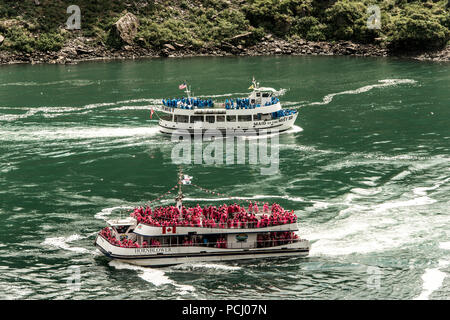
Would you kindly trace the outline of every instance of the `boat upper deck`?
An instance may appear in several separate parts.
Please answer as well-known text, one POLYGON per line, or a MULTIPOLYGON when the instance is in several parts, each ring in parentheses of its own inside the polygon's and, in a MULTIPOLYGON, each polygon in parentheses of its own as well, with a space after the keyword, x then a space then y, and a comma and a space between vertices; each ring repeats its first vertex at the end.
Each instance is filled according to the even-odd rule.
POLYGON ((295 223, 297 218, 293 211, 287 211, 278 204, 274 203, 269 207, 268 203, 264 204, 261 213, 257 204, 250 203, 248 209, 237 204, 229 205, 224 204, 218 207, 214 206, 201 207, 200 205, 193 207, 182 207, 180 211, 176 206, 158 207, 152 210, 150 207, 142 208, 144 207, 135 208, 130 216, 136 218, 139 223, 156 226, 179 226, 232 228, 230 227, 251 228, 260 228, 268 226, 285 224, 290 223, 295 223))
POLYGON ((162 99, 162 104, 166 107, 172 108, 176 108, 188 110, 201 109, 227 109, 225 110, 234 109, 238 110, 241 109, 253 109, 275 105, 279 103, 279 99, 275 97, 271 97, 270 99, 255 99, 245 98, 225 99, 224 103, 216 103, 211 99, 201 99, 197 98, 181 97, 182 98, 162 99))

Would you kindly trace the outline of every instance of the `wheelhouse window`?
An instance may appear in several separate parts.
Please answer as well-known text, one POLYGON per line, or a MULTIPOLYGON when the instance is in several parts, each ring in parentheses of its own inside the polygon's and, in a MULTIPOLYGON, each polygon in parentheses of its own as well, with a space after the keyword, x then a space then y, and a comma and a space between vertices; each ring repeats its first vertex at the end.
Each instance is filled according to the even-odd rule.
POLYGON ((240 115, 238 116, 238 120, 239 122, 248 121, 252 121, 252 115, 240 115))
POLYGON ((174 115, 167 113, 161 113, 160 119, 162 120, 169 121, 174 121, 172 120, 173 118, 172 116, 174 115))
POLYGON ((269 97, 269 93, 264 93, 263 92, 262 97, 269 97))
POLYGON ((121 234, 126 233, 129 227, 130 226, 126 226, 127 225, 123 226, 115 226, 115 228, 117 231, 117 232, 121 234))
POLYGON ((227 122, 236 122, 236 116, 234 115, 232 116, 227 116, 227 122))
POLYGON ((205 117, 201 116, 191 116, 190 119, 190 123, 201 122, 203 122, 203 118, 205 117))
POLYGON ((206 116, 206 122, 210 123, 214 123, 215 121, 215 116, 206 116))
POLYGON ((185 115, 175 115, 175 122, 184 123, 188 123, 189 117, 185 115))
POLYGON ((219 115, 216 117, 216 121, 219 122, 224 122, 225 120, 225 116, 221 115, 219 115))

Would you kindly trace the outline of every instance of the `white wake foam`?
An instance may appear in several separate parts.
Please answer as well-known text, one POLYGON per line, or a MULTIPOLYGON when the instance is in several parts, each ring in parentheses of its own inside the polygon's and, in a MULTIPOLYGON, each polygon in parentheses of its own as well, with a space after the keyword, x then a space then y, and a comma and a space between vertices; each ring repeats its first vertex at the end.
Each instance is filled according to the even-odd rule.
POLYGON ((183 198, 187 201, 202 201, 200 202, 206 201, 215 202, 219 201, 236 200, 249 200, 266 199, 270 199, 277 198, 284 199, 295 202, 304 202, 305 200, 304 198, 298 197, 283 196, 275 195, 253 195, 255 196, 247 197, 228 197, 216 198, 218 197, 212 198, 188 198, 190 197, 183 198))
POLYGON ((450 181, 450 177, 448 178, 447 178, 442 181, 438 182, 434 185, 430 187, 422 187, 414 188, 413 191, 415 194, 420 195, 426 196, 427 195, 427 191, 435 190, 437 189, 442 185, 450 181))
MULTIPOLYGON (((420 295, 413 300, 428 300, 430 296, 433 292, 437 290, 441 287, 446 276, 446 273, 439 270, 439 268, 430 268, 425 270, 425 272, 422 276, 423 285, 423 289, 420 295)), ((449 261, 439 260, 439 267, 445 267, 449 265, 449 261)))
POLYGON ((142 107, 148 107, 148 105, 159 105, 161 101, 160 99, 148 98, 143 98, 139 99, 132 99, 113 102, 108 102, 88 104, 83 106, 77 107, 69 107, 65 106, 51 107, 46 106, 38 107, 0 107, 0 109, 7 110, 22 110, 27 112, 20 114, 6 114, 0 115, 0 121, 12 122, 21 119, 25 119, 33 116, 37 114, 41 114, 45 117, 49 118, 53 118, 66 115, 75 112, 79 114, 85 114, 99 108, 112 107, 117 107, 115 108, 106 108, 109 110, 117 110, 121 105, 124 109, 127 107, 122 105, 133 103, 146 103, 147 105, 142 107))
POLYGON ((117 207, 106 208, 101 210, 100 212, 96 213, 94 217, 97 219, 102 220, 107 220, 107 217, 117 210, 125 210, 132 209, 135 207, 129 206, 115 206, 117 207))
POLYGON ((86 253, 90 251, 86 249, 79 247, 70 247, 68 243, 79 240, 85 238, 77 234, 76 234, 66 237, 54 237, 46 238, 42 244, 59 248, 66 250, 75 252, 80 253, 86 253))
POLYGON ((310 255, 339 255, 358 254, 391 249, 416 241, 418 235, 428 232, 429 224, 442 225, 447 221, 445 216, 439 215, 428 217, 407 209, 414 206, 427 206, 437 201, 427 196, 418 197, 408 200, 399 200, 370 205, 353 203, 356 198, 371 196, 370 192, 366 194, 358 190, 358 193, 354 193, 347 196, 344 201, 336 204, 345 204, 347 208, 341 210, 336 218, 319 225, 304 225, 300 229, 306 239, 315 241, 312 246, 310 255), (397 214, 393 215, 391 210, 400 210, 397 214))
POLYGON ((130 128, 112 127, 83 127, 61 128, 58 127, 51 129, 30 128, 26 131, 20 130, 0 129, 0 137, 4 137, 8 139, 8 141, 49 141, 72 140, 107 138, 138 137, 144 137, 157 135, 159 132, 159 127, 153 126, 149 127, 138 128, 134 127, 130 128))
POLYGON ((369 85, 353 90, 349 90, 341 92, 329 94, 324 97, 322 101, 318 102, 314 102, 302 105, 300 107, 316 105, 324 105, 328 104, 332 101, 335 96, 353 94, 358 94, 367 92, 375 88, 381 88, 395 86, 401 84, 413 84, 417 81, 410 79, 384 79, 382 80, 378 80, 379 84, 369 85))
POLYGON ((109 265, 117 269, 122 270, 122 269, 131 270, 138 272, 138 276, 147 282, 151 283, 156 286, 158 286, 166 284, 170 284, 174 286, 180 290, 180 294, 185 294, 189 292, 195 291, 195 287, 188 285, 181 285, 176 283, 172 280, 166 276, 164 271, 160 269, 149 268, 123 263, 117 260, 109 261, 109 265))
POLYGON ((234 271, 242 269, 241 267, 237 266, 231 266, 222 264, 204 263, 186 263, 178 265, 177 265, 171 268, 175 269, 179 269, 183 270, 188 269, 210 269, 217 270, 230 271, 234 271))

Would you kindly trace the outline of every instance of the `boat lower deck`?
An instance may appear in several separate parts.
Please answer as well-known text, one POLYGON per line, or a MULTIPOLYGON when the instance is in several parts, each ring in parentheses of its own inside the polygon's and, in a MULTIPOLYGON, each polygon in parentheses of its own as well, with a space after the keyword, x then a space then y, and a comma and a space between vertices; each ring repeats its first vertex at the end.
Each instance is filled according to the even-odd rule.
POLYGON ((96 245, 103 254, 111 259, 131 264, 142 266, 156 266, 173 265, 185 263, 199 262, 228 261, 267 258, 301 256, 308 256, 310 248, 309 241, 303 240, 296 242, 272 247, 247 249, 225 248, 213 248, 197 246, 171 247, 130 248, 123 248, 111 246, 106 240, 101 237, 97 237, 96 241, 96 245))

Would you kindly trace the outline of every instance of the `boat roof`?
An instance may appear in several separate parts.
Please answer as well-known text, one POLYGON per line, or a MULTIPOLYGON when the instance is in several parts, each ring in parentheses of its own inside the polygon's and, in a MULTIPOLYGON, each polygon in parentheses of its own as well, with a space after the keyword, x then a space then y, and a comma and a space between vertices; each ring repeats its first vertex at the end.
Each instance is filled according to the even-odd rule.
POLYGON ((107 223, 111 226, 123 226, 128 225, 128 226, 136 224, 136 219, 132 217, 126 217, 128 218, 116 219, 112 220, 108 220, 107 223))
POLYGON ((273 88, 267 87, 258 87, 260 88, 256 88, 253 90, 260 91, 269 91, 274 93, 278 91, 277 90, 273 88))

